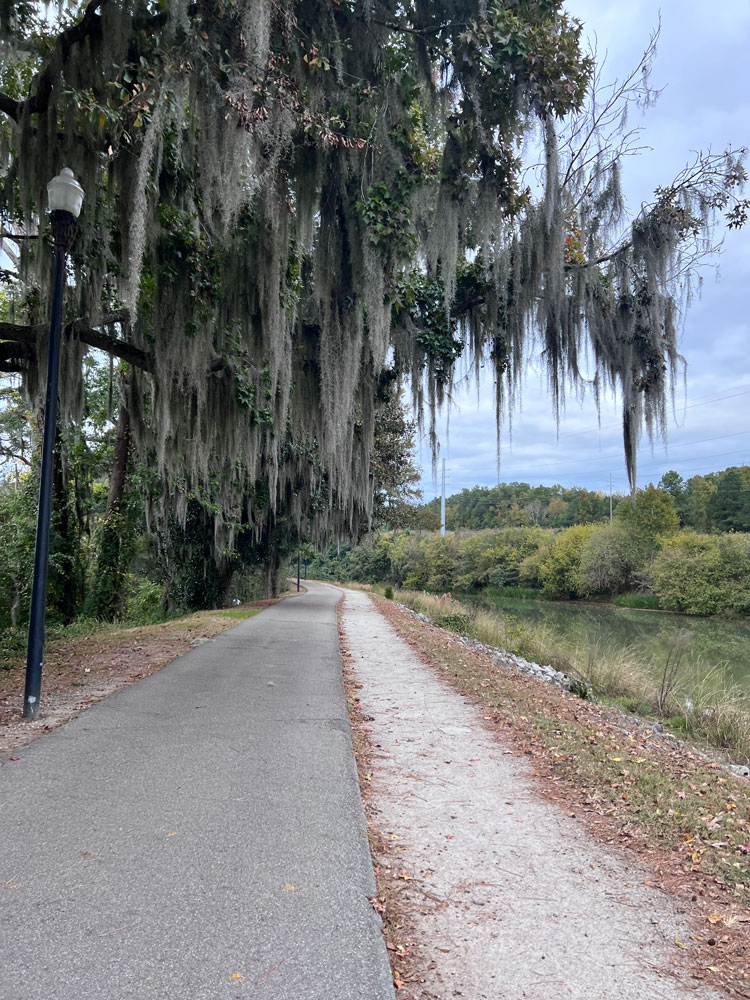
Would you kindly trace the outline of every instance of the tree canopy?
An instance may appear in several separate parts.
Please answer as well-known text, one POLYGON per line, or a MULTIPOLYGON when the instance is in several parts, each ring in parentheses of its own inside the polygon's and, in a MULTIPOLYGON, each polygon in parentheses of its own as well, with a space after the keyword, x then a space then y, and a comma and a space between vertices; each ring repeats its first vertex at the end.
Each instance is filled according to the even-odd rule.
POLYGON ((65 164, 73 169, 86 190, 68 291, 61 399, 64 426, 82 421, 81 368, 88 348, 104 350, 126 365, 121 390, 134 446, 161 484, 149 493, 152 517, 186 523, 190 502, 198 502, 209 519, 217 554, 236 546, 239 533, 273 549, 288 524, 319 542, 360 532, 373 513, 372 454, 376 421, 395 382, 408 378, 417 414, 430 416, 464 369, 490 362, 495 374, 499 414, 511 404, 532 345, 545 359, 554 407, 583 380, 581 358, 588 351, 595 369, 594 388, 616 387, 622 400, 625 453, 633 482, 638 436, 661 426, 676 365, 679 302, 696 260, 713 245, 712 225, 722 214, 731 226, 743 224, 748 204, 740 197, 745 175, 738 152, 700 156, 630 221, 624 214, 619 186, 621 160, 632 148, 634 134, 621 126, 629 105, 650 100, 646 59, 629 79, 602 89, 592 58, 581 49, 582 25, 564 12, 562 0, 367 0, 93 0, 67 4, 57 18, 44 19, 35 3, 0 4, 0 214, 5 249, 18 264, 3 272, 11 317, 0 325, 0 367, 21 374, 35 410, 41 409, 51 252, 43 213, 45 184, 65 164), (529 175, 522 154, 529 142, 543 150, 536 174, 529 175))

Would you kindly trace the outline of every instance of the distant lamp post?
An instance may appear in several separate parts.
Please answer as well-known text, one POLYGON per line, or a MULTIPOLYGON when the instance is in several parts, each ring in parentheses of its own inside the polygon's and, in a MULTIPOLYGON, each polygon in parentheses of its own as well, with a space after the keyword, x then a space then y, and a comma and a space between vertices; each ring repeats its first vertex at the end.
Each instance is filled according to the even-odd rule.
POLYGON ((49 340, 48 363, 38 518, 30 615, 23 717, 32 719, 38 716, 40 704, 48 566, 53 468, 53 456, 56 434, 62 307, 66 257, 74 239, 76 223, 85 193, 69 168, 65 168, 47 185, 50 220, 55 247, 55 267, 49 340))

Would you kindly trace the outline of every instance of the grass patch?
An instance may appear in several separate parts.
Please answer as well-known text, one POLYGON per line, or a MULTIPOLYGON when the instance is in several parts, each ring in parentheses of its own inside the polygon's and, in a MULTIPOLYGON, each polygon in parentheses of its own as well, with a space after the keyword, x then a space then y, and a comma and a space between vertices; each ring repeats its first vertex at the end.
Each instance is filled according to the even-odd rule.
MULTIPOLYGON (((45 631, 45 646, 49 651, 71 640, 105 636, 174 623, 178 626, 180 622, 200 621, 207 615, 221 619, 242 620, 258 614, 261 609, 255 608, 234 607, 186 614, 182 612, 160 616, 158 621, 131 619, 122 619, 115 621, 106 621, 95 618, 82 616, 67 625, 52 623, 47 625, 45 631)), ((0 671, 10 671, 18 668, 25 659, 28 642, 28 626, 12 627, 0 630, 0 671)))
POLYGON ((722 668, 672 672, 687 638, 683 632, 675 635, 675 648, 660 669, 654 670, 637 647, 614 640, 600 639, 569 648, 561 646, 560 639, 547 627, 520 622, 511 615, 463 603, 447 595, 439 596, 420 591, 396 590, 395 600, 425 615, 435 624, 448 630, 471 636, 488 645, 511 652, 533 662, 551 666, 589 687, 597 698, 649 719, 684 718, 683 733, 703 745, 721 749, 730 760, 745 764, 750 760, 750 698, 742 689, 724 682, 722 668))
POLYGON ((610 706, 619 708, 629 713, 640 716, 648 716, 651 711, 651 705, 646 701, 641 700, 636 697, 626 696, 618 697, 604 697, 600 700, 605 704, 610 706))
POLYGON ((627 608, 639 609, 660 610, 659 598, 654 595, 634 593, 627 593, 613 597, 612 602, 615 606, 627 608))
POLYGON ((456 633, 460 635, 467 636, 473 635, 472 618, 467 614, 455 612, 450 612, 438 616, 434 619, 434 623, 439 627, 456 633))
POLYGON ((540 600, 540 591, 537 589, 514 585, 501 586, 503 587, 491 586, 486 588, 481 592, 481 596, 490 599, 497 599, 540 600))

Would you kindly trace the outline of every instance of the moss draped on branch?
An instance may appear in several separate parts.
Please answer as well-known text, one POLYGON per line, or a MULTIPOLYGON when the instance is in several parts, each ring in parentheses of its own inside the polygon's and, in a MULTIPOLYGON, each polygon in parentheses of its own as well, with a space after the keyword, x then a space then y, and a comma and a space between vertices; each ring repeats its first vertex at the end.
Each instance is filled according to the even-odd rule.
MULTIPOLYGON (((76 420, 76 369, 86 345, 109 351, 133 365, 130 408, 134 445, 158 469, 163 486, 152 513, 183 520, 195 497, 213 516, 217 554, 248 533, 258 541, 284 524, 303 526, 317 542, 358 533, 372 513, 371 459, 379 378, 388 367, 410 379, 417 412, 434 412, 452 385, 462 353, 477 367, 491 357, 498 380, 498 417, 513 400, 531 344, 542 350, 555 408, 563 405, 566 385, 582 385, 581 353, 591 351, 598 389, 615 385, 622 396, 627 464, 634 480, 637 436, 663 424, 669 380, 677 362, 674 281, 685 245, 704 234, 714 212, 726 209, 745 176, 737 158, 707 160, 702 176, 682 177, 636 219, 627 240, 611 248, 608 242, 620 221, 619 158, 584 154, 582 144, 597 133, 583 127, 592 62, 580 49, 581 25, 555 0, 447 0, 426 4, 262 0, 139 2, 92 0, 57 25, 50 45, 34 46, 33 25, 18 18, 0 77, 3 230, 44 236, 43 188, 63 164, 73 168, 86 190, 67 301, 72 344, 63 391, 63 414, 76 420), (541 198, 524 184, 519 149, 539 129, 545 152, 541 198), (107 317, 127 308, 129 321, 117 337, 106 331, 107 317)), ((17 299, 28 329, 2 327, 0 364, 30 372, 49 293, 50 249, 45 239, 18 241, 26 297, 17 299)), ((28 376, 28 387, 38 407, 40 378, 28 376)))

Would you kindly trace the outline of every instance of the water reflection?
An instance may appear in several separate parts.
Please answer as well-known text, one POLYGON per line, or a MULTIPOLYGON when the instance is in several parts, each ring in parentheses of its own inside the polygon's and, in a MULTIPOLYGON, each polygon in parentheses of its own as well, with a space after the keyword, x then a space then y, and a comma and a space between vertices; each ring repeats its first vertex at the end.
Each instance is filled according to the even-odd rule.
POLYGON ((635 647, 654 668, 655 673, 662 669, 667 655, 677 632, 688 629, 692 635, 692 641, 684 661, 686 666, 702 674, 719 665, 729 683, 737 683, 750 692, 750 622, 686 616, 657 612, 563 602, 533 601, 493 598, 491 605, 521 621, 547 626, 560 636, 561 644, 567 649, 595 642, 635 647))

